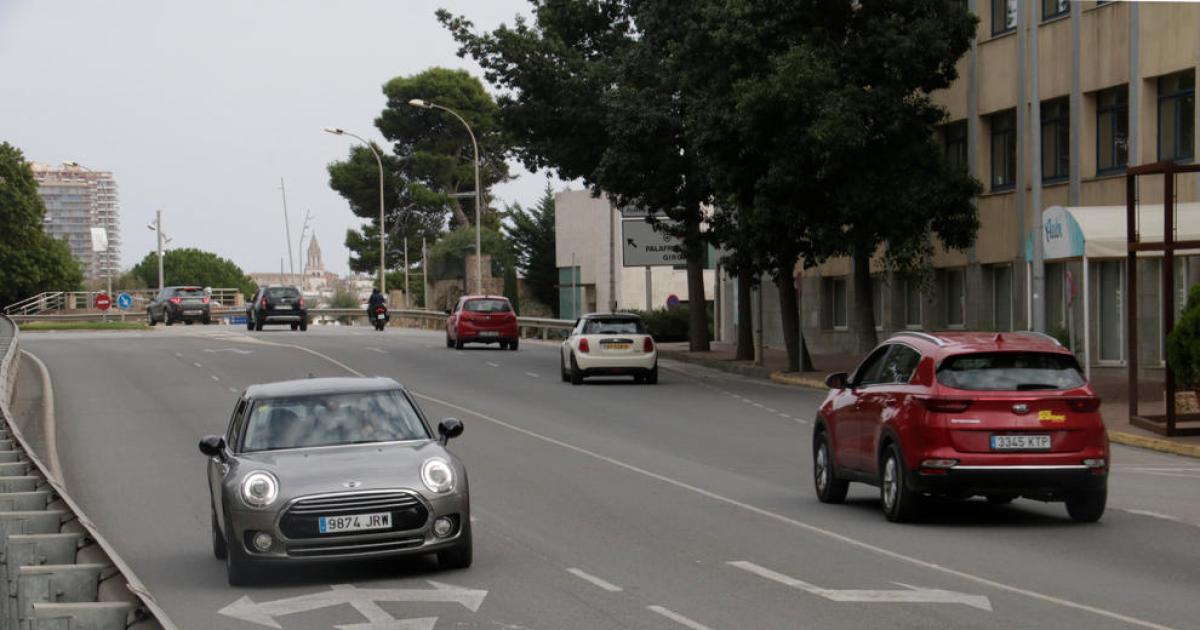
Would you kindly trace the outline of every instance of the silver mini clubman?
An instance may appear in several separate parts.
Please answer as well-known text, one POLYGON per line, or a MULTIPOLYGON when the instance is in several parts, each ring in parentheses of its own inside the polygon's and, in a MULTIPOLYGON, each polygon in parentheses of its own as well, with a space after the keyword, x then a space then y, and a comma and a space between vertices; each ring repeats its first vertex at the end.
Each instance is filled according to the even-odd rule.
POLYGON ((207 472, 212 508, 212 540, 214 556, 225 561, 231 586, 252 582, 276 562, 335 560, 435 553, 443 568, 467 568, 473 561, 467 472, 459 459, 445 449, 446 441, 463 433, 463 424, 455 418, 441 420, 435 437, 423 413, 401 385, 389 378, 316 378, 251 386, 238 398, 225 436, 206 436, 198 446, 208 458, 207 472))

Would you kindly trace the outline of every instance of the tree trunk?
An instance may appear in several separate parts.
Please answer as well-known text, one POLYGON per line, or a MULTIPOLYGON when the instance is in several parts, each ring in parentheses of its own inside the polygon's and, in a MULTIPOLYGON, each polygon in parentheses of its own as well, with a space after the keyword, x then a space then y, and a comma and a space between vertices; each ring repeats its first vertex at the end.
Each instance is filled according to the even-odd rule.
MULTIPOLYGON (((800 371, 809 372, 815 371, 815 369, 806 341, 803 331, 803 321, 801 316, 800 323, 800 371)), ((798 288, 796 292, 797 298, 797 311, 802 313, 802 306, 803 302, 801 293, 798 288)))
POLYGON ((870 266, 870 253, 866 248, 856 246, 853 253, 852 260, 853 293, 854 299, 853 328, 857 341, 857 349, 860 354, 869 353, 877 344, 876 323, 874 319, 873 301, 874 297, 871 285, 870 266))
POLYGON ((783 330, 783 334, 788 360, 786 371, 793 372, 799 371, 801 367, 801 342, 799 308, 794 282, 793 272, 795 265, 795 258, 790 263, 778 269, 774 276, 779 297, 781 313, 780 317, 783 330))
POLYGON ((737 338, 735 360, 750 361, 754 360, 754 337, 752 320, 753 316, 752 303, 752 290, 753 282, 749 273, 744 271, 737 276, 737 338))
POLYGON ((463 201, 456 199, 451 206, 451 209, 456 221, 458 222, 459 226, 473 226, 473 223, 469 220, 463 207, 463 201))
POLYGON ((705 352, 710 350, 709 339, 707 309, 705 298, 705 289, 704 272, 707 250, 700 231, 701 212, 697 205, 689 211, 685 225, 685 236, 683 246, 687 255, 687 272, 689 311, 689 351, 694 352, 705 352))

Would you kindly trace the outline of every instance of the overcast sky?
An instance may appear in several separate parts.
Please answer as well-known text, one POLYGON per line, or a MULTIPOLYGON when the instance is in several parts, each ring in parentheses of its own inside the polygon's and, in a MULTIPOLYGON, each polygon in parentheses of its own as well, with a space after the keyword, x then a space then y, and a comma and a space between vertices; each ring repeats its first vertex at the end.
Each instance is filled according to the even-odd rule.
MULTIPOLYGON (((123 267, 132 266, 154 247, 154 234, 145 227, 158 207, 164 211, 164 231, 174 239, 170 246, 202 248, 230 258, 247 271, 277 271, 286 249, 279 181, 285 178, 294 247, 306 209, 310 210, 327 269, 342 274, 348 272, 348 252, 343 245, 346 228, 359 224, 343 199, 328 188, 327 163, 346 157, 350 140, 321 132, 324 127, 340 127, 383 143, 372 122, 386 103, 380 88, 391 77, 414 74, 432 66, 461 67, 481 76, 476 64, 456 57, 454 42, 433 16, 439 6, 470 17, 479 27, 490 28, 530 10, 525 0, 357 0, 333 3, 323 0, 207 0, 200 2, 57 0, 0 0, 0 137, 23 150, 28 160, 54 164, 75 160, 92 169, 113 171, 120 193, 123 267)), ((504 202, 534 203, 545 185, 545 177, 514 168, 518 179, 493 191, 504 202)))

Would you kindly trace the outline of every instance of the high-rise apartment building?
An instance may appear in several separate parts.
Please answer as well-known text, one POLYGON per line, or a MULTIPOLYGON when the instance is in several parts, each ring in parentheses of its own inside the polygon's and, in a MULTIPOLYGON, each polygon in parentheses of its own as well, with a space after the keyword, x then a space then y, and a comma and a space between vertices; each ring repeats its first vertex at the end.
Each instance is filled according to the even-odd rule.
POLYGON ((74 256, 81 262, 85 278, 102 278, 120 275, 120 223, 117 187, 111 172, 94 170, 74 164, 64 164, 57 167, 34 162, 32 166, 39 190, 47 211, 45 229, 53 237, 66 240, 74 256), (107 250, 94 252, 92 228, 104 228, 107 238, 107 250))
MULTIPOLYGON (((1027 330, 1044 321, 1044 331, 1073 339, 1076 352, 1091 366, 1122 365, 1127 359, 1126 273, 1137 273, 1139 358, 1144 367, 1162 366, 1162 291, 1176 291, 1176 309, 1184 303, 1188 286, 1200 280, 1200 256, 1175 256, 1174 287, 1163 287, 1162 255, 1147 254, 1133 270, 1126 269, 1125 232, 1126 168, 1166 160, 1189 163, 1196 159, 1198 105, 1195 86, 1200 66, 1200 3, 1116 2, 1049 0, 964 0, 963 5, 980 18, 974 42, 958 65, 958 80, 933 96, 949 113, 939 135, 947 155, 983 183, 983 192, 975 200, 981 225, 975 246, 966 252, 940 252, 934 257, 932 282, 900 277, 872 264, 871 302, 880 336, 899 330, 1027 330), (1042 239, 1042 256, 1035 249, 1035 239, 1042 239)), ((855 291, 850 260, 839 259, 797 274, 805 338, 813 352, 855 352, 854 312, 866 303, 855 291)), ((1200 176, 1191 173, 1174 181, 1177 238, 1195 238, 1200 228, 1200 176)), ((1162 176, 1139 179, 1139 223, 1144 241, 1162 240, 1162 176)), ((726 339, 732 337, 733 299, 723 302, 726 339)), ((779 313, 773 287, 765 282, 767 316, 779 313)), ((783 343, 777 327, 767 326, 767 343, 783 343)), ((733 297, 732 282, 722 281, 724 294, 733 297)))

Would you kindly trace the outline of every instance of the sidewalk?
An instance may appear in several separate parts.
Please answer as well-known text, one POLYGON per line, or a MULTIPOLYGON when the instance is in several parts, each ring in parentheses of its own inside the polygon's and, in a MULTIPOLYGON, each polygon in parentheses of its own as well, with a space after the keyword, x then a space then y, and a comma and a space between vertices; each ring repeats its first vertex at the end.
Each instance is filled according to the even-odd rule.
MULTIPOLYGON (((660 355, 665 358, 701 365, 754 378, 769 379, 777 383, 825 390, 824 379, 828 374, 841 371, 851 372, 861 359, 856 355, 813 355, 812 360, 817 370, 812 372, 785 372, 787 361, 786 351, 780 348, 765 348, 763 365, 759 366, 750 361, 734 361, 735 347, 732 343, 712 342, 710 352, 689 352, 687 342, 659 343, 660 355)), ((1178 436, 1169 438, 1129 424, 1127 378, 1124 368, 1094 368, 1092 372, 1092 384, 1103 400, 1101 412, 1109 431, 1110 440, 1116 443, 1185 456, 1200 458, 1200 436, 1178 436)), ((1139 398, 1143 413, 1151 413, 1161 407, 1162 383, 1150 377, 1139 388, 1139 398)))

